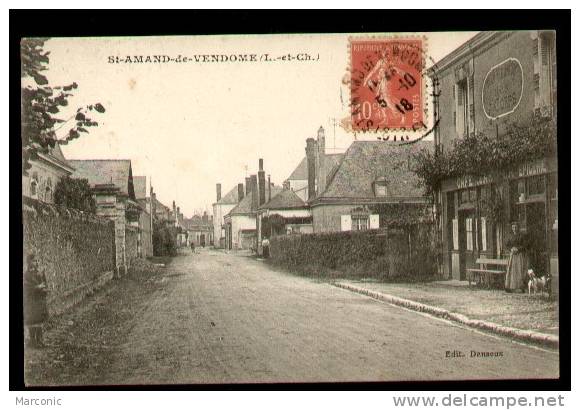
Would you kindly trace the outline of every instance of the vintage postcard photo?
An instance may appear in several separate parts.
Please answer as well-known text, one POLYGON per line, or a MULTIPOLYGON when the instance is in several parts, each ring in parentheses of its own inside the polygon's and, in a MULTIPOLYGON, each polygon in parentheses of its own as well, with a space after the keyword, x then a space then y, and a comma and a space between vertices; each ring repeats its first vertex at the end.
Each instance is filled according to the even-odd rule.
POLYGON ((21 94, 24 368, 25 386, 163 385, 556 379, 560 378, 556 31, 497 31, 32 38, 21 39, 21 94))

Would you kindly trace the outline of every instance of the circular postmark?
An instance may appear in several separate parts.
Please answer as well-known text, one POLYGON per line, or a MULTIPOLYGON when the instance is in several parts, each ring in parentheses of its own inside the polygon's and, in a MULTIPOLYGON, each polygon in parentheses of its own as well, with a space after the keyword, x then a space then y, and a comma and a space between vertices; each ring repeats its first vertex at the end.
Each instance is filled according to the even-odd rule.
POLYGON ((347 104, 349 115, 341 121, 341 126, 349 132, 353 133, 355 139, 362 135, 366 137, 373 135, 379 140, 409 144, 423 139, 432 134, 438 122, 435 108, 438 96, 438 81, 434 70, 426 68, 428 64, 434 68, 436 62, 427 55, 427 38, 423 36, 374 36, 372 37, 350 37, 348 43, 349 64, 347 73, 343 79, 343 85, 347 87, 350 97, 347 104))

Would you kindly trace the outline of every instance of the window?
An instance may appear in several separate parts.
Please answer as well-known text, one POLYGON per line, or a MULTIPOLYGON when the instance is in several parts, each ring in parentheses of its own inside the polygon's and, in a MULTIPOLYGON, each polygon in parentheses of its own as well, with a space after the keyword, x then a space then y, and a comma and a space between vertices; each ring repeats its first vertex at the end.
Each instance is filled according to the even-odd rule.
POLYGON ((52 181, 50 177, 48 177, 46 182, 45 193, 45 201, 48 202, 52 202, 53 200, 53 192, 52 181))
POLYGON ((552 115, 552 110, 556 100, 556 66, 554 38, 553 32, 540 32, 538 39, 533 42, 537 46, 536 61, 534 65, 535 70, 534 77, 535 99, 535 109, 542 115, 552 115))
POLYGON ((30 195, 33 199, 38 197, 38 176, 37 172, 34 172, 30 180, 30 195))
POLYGON ((466 218, 465 221, 466 241, 466 249, 469 250, 473 250, 473 219, 471 218, 466 218))
POLYGON ((368 216, 365 216, 359 215, 357 216, 352 216, 352 230, 356 231, 367 230, 369 226, 369 220, 368 216))
POLYGON ((387 179, 384 177, 378 179, 373 183, 374 187, 374 192, 376 197, 386 197, 388 193, 387 186, 387 179))
POLYGON ((370 225, 369 224, 369 220, 370 214, 369 210, 363 207, 359 207, 352 210, 350 215, 351 223, 351 230, 355 231, 368 230, 370 225))
POLYGON ((455 117, 456 129, 457 134, 461 137, 467 135, 469 131, 469 111, 468 88, 468 82, 466 78, 456 83, 455 87, 456 89, 456 113, 455 117))

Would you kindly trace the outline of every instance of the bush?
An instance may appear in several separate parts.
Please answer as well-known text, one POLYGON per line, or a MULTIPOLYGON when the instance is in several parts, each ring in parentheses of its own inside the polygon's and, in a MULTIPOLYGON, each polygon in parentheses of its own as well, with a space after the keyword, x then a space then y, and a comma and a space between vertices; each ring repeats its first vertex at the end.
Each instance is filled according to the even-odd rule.
POLYGON ((153 250, 154 256, 177 256, 177 245, 176 241, 177 235, 177 229, 174 227, 165 225, 163 222, 155 222, 153 232, 153 250))
POLYGON ((80 179, 67 177, 60 179, 55 188, 54 198, 55 204, 66 208, 73 209, 94 214, 96 211, 96 205, 95 200, 92 194, 90 186, 87 179, 80 179))
POLYGON ((271 239, 271 263, 309 276, 338 277, 366 277, 387 280, 397 279, 412 280, 434 276, 437 271, 437 263, 436 250, 432 243, 432 224, 424 224, 397 230, 379 230, 358 232, 354 231, 318 234, 309 234, 286 236, 276 236, 271 239))

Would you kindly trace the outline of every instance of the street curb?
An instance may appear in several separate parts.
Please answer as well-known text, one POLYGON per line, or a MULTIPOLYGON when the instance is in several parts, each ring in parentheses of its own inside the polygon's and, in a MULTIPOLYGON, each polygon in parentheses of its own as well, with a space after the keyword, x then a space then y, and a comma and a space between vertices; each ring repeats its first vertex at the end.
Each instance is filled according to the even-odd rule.
POLYGON ((482 320, 471 319, 464 315, 443 309, 387 294, 369 290, 364 288, 344 283, 335 282, 331 285, 347 290, 368 296, 375 299, 395 305, 404 307, 409 309, 456 322, 466 326, 519 340, 525 342, 532 343, 551 348, 559 349, 559 337, 552 335, 537 332, 518 329, 489 322, 482 320))

